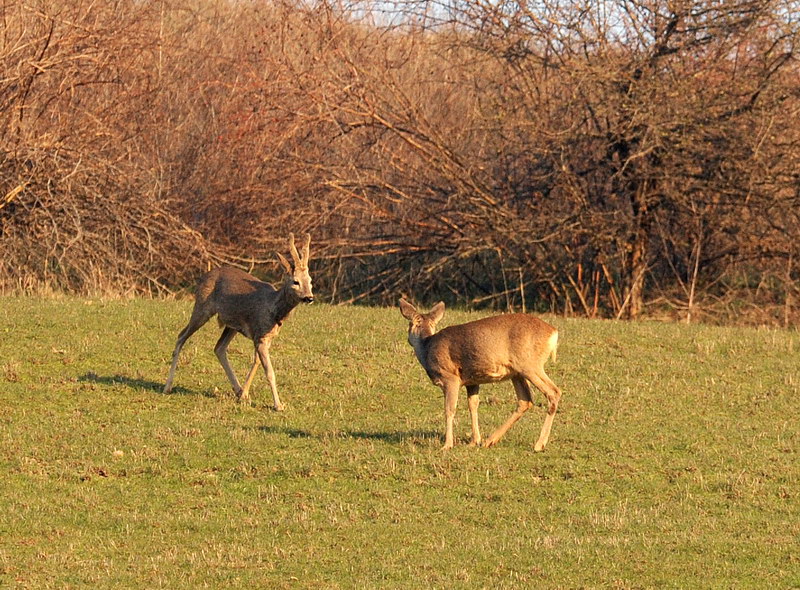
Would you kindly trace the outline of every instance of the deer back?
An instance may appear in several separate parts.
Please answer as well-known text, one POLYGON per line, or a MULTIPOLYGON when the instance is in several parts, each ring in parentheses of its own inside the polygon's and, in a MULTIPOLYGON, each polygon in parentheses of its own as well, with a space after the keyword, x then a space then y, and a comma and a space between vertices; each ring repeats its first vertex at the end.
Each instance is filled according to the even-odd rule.
POLYGON ((274 304, 278 291, 271 285, 238 268, 227 266, 222 266, 211 271, 204 276, 197 290, 197 303, 207 308, 210 312, 218 314, 219 322, 251 337, 256 334, 269 331, 274 304))
POLYGON ((503 380, 525 371, 526 367, 535 366, 540 368, 555 349, 557 338, 557 330, 540 319, 526 314, 506 314, 445 328, 430 337, 426 343, 426 371, 434 381, 444 374, 458 375, 462 383, 469 385, 503 380))

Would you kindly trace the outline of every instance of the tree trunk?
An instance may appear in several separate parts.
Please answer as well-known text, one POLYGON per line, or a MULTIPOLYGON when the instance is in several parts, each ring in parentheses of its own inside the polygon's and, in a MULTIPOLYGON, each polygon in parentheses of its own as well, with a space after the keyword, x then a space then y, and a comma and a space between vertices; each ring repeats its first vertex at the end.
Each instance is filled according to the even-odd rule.
POLYGON ((624 266, 624 299, 625 303, 620 311, 629 319, 636 319, 642 313, 644 306, 644 285, 645 273, 648 267, 648 253, 651 224, 651 218, 647 203, 645 182, 635 190, 631 199, 634 227, 626 246, 626 258, 624 266))

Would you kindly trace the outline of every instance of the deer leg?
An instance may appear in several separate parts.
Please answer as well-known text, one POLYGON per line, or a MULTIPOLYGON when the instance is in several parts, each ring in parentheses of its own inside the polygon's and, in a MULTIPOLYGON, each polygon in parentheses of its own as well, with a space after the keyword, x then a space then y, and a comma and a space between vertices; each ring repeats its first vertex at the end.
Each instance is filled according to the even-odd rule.
POLYGON ((451 380, 442 384, 442 388, 444 393, 445 419, 445 442, 443 448, 445 450, 452 448, 454 444, 453 427, 455 415, 457 407, 459 387, 459 382, 451 380))
POLYGON ((242 390, 242 388, 227 358, 227 347, 236 335, 236 330, 226 326, 223 331, 218 341, 215 346, 214 351, 228 378, 233 388, 234 393, 239 396, 242 390))
POLYGON ((167 394, 171 391, 179 356, 183 346, 188 339, 190 337, 209 320, 211 316, 203 316, 193 311, 192 315, 188 324, 179 334, 177 340, 172 356, 171 366, 170 367, 167 380, 164 387, 163 393, 167 394))
POLYGON ((538 452, 543 451, 548 442, 551 429, 561 395, 561 391, 542 370, 537 373, 531 375, 531 382, 544 394, 548 401, 548 412, 542 427, 539 438, 535 444, 534 450, 538 452))
POLYGON ((467 386, 468 404, 471 421, 472 436, 470 444, 472 446, 480 446, 482 439, 479 426, 478 413, 478 408, 480 403, 479 394, 479 385, 467 386))
POLYGON ((259 363, 259 356, 256 350, 254 353, 253 363, 248 373, 243 386, 238 396, 239 400, 246 403, 250 403, 250 398, 249 391, 257 371, 259 363))
POLYGON ((512 378, 518 402, 517 408, 502 426, 493 432, 483 445, 486 447, 490 447, 496 444, 519 419, 532 405, 531 391, 524 377, 517 376, 512 378))
POLYGON ((281 402, 277 390, 275 374, 269 354, 269 350, 270 342, 265 339, 259 341, 257 345, 257 354, 266 373, 269 384, 272 392, 275 412, 284 410, 284 406, 281 402))

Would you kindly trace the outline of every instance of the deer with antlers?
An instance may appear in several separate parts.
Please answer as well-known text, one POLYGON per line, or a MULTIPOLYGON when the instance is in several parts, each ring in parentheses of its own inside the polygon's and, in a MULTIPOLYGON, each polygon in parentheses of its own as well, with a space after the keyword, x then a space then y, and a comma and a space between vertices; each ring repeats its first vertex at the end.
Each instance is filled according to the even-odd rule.
POLYGON ((275 375, 269 355, 269 349, 272 341, 277 335, 284 320, 300 302, 311 303, 314 299, 309 268, 310 235, 307 233, 300 253, 296 248, 293 234, 289 234, 289 248, 292 259, 291 264, 282 254, 276 253, 286 273, 282 286, 278 289, 237 268, 225 266, 212 270, 202 277, 196 290, 195 303, 188 325, 180 332, 172 357, 172 362, 163 393, 170 393, 180 352, 187 339, 216 314, 223 331, 214 348, 216 354, 239 400, 249 402, 249 390, 260 362, 264 369, 273 395, 274 409, 279 412, 284 409, 277 391, 275 375), (255 346, 255 358, 242 387, 228 362, 227 347, 238 332, 253 341, 255 346))
POLYGON ((557 329, 529 314, 509 314, 485 318, 464 324, 447 327, 437 332, 437 324, 444 315, 444 302, 438 302, 427 314, 419 313, 413 305, 401 299, 399 305, 402 314, 409 322, 408 340, 431 381, 443 389, 445 405, 445 450, 453 447, 453 424, 460 387, 466 386, 472 431, 471 445, 480 445, 482 441, 478 420, 479 385, 511 379, 517 398, 517 408, 502 426, 493 432, 482 446, 490 447, 497 443, 521 416, 533 405, 530 382, 544 394, 548 401, 548 412, 534 450, 542 451, 547 444, 561 392, 544 371, 544 365, 550 356, 555 358, 558 339, 557 329))

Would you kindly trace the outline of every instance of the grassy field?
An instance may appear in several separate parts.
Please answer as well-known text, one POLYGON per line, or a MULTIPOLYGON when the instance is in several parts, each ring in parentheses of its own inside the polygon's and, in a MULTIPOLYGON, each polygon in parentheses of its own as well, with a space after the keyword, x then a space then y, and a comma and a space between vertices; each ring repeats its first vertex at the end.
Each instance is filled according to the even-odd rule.
MULTIPOLYGON (((0 587, 17 588, 596 588, 800 588, 800 336, 797 332, 548 318, 562 332, 558 362, 547 369, 564 393, 547 451, 532 451, 544 416, 542 398, 494 449, 469 448, 466 395, 460 399, 456 449, 442 453, 442 393, 429 383, 405 340, 406 324, 397 310, 316 305, 299 308, 284 326, 272 354, 286 413, 274 413, 263 372, 254 383, 252 407, 238 406, 212 350, 219 330, 209 323, 185 347, 172 395, 161 394, 174 339, 190 314, 190 302, 12 298, 0 299, 0 587)), ((482 388, 481 425, 487 435, 508 416, 515 404, 510 383, 482 388)), ((231 361, 242 376, 252 347, 240 336, 231 347, 231 361)), ((477 313, 447 312, 443 326, 478 317, 477 313)))

